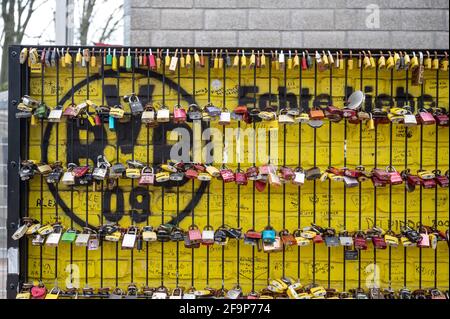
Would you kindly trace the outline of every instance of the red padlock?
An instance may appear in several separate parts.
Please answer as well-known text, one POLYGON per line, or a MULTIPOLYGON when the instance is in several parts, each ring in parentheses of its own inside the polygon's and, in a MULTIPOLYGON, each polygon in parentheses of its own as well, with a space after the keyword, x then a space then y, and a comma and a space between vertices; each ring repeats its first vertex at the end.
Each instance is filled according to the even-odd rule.
POLYGON ((248 180, 256 180, 258 179, 259 171, 257 167, 255 166, 251 166, 253 167, 249 167, 246 171, 246 175, 248 180))
POLYGON ((283 166, 280 169, 281 178, 285 181, 289 181, 293 179, 295 177, 295 173, 294 172, 291 168, 283 166))
POLYGON ((355 170, 345 169, 343 173, 346 176, 354 178, 359 178, 362 174, 363 173, 359 170, 355 170))
POLYGON ((391 166, 390 166, 386 168, 386 170, 389 174, 390 175, 389 184, 394 185, 402 184, 403 182, 403 180, 401 174, 395 170, 395 168, 391 166))
POLYGON ((235 172, 235 180, 236 184, 241 185, 246 185, 248 184, 248 180, 246 174, 243 170, 239 169, 235 172))
POLYGON ((315 109, 311 109, 309 115, 311 120, 320 120, 324 119, 325 115, 323 111, 319 108, 313 108, 315 109))
POLYGON ((375 176, 372 176, 372 179, 371 177, 374 187, 384 187, 386 186, 388 182, 384 180, 381 180, 375 176))
POLYGON ((189 228, 188 233, 188 237, 191 242, 195 243, 199 243, 201 240, 202 239, 200 230, 198 229, 197 225, 191 225, 189 228))
POLYGON ((325 110, 325 116, 332 122, 337 122, 341 121, 343 117, 342 112, 342 110, 336 107, 332 106, 328 106, 325 110))
POLYGON ((94 117, 95 125, 98 126, 102 126, 102 121, 99 115, 97 113, 94 117))
POLYGON ((382 236, 375 236, 371 238, 374 246, 374 248, 379 249, 386 249, 387 247, 387 246, 386 242, 382 236))
POLYGON ((357 112, 356 110, 344 108, 342 111, 342 116, 348 119, 353 118, 355 117, 359 122, 359 118, 357 116, 357 112))
POLYGON ((148 57, 149 63, 149 65, 150 69, 155 70, 156 68, 156 61, 155 57, 150 49, 150 53, 148 57))
POLYGON ((372 175, 380 180, 388 182, 390 179, 390 174, 386 170, 378 169, 373 169, 372 174, 372 175))
POLYGON ((367 250, 367 242, 364 234, 362 231, 358 231, 354 236, 354 245, 355 249, 363 250, 367 250))
POLYGON ((440 170, 434 170, 433 172, 435 175, 435 180, 438 185, 443 188, 445 188, 449 187, 449 185, 448 170, 445 175, 442 175, 440 170))
POLYGON ((449 126, 449 117, 447 111, 443 108, 439 108, 435 111, 434 115, 436 122, 438 126, 449 126))
POLYGON ((301 62, 301 66, 303 71, 307 70, 308 68, 307 60, 304 54, 304 52, 302 58, 301 62))
POLYGON ((280 230, 279 236, 280 236, 283 243, 286 246, 296 245, 297 243, 297 242, 293 235, 286 229, 285 229, 281 231, 280 230))
POLYGON ((255 183, 255 187, 258 192, 263 192, 265 190, 266 186, 266 182, 262 180, 256 180, 255 183))
POLYGON ((401 175, 402 175, 403 178, 408 184, 417 186, 421 185, 421 178, 416 175, 413 175, 411 174, 409 169, 402 171, 401 175))
POLYGON ((345 172, 346 171, 335 167, 329 167, 327 170, 329 173, 340 176, 343 176, 345 172))
POLYGON ((436 123, 436 121, 432 114, 427 111, 423 109, 422 109, 416 117, 418 122, 419 123, 423 125, 432 125, 436 123))
POLYGON ((176 105, 174 108, 173 121, 178 124, 186 122, 187 116, 186 110, 179 105, 176 105))
POLYGON ((198 176, 198 172, 193 168, 188 168, 185 172, 185 174, 186 178, 191 179, 196 179, 198 176))
POLYGON ((235 180, 235 176, 231 169, 224 168, 220 170, 220 174, 223 181, 226 183, 234 182, 235 180))
POLYGON ((436 187, 436 183, 435 179, 421 179, 421 184, 424 189, 432 189, 436 187))
POLYGON ((318 244, 322 243, 324 242, 323 238, 321 234, 318 234, 312 239, 313 243, 318 244))
POLYGON ((75 177, 79 178, 84 176, 88 173, 89 169, 89 166, 83 166, 81 167, 77 167, 73 169, 73 173, 75 177))
POLYGON ((203 164, 197 163, 195 164, 194 165, 194 169, 198 171, 199 172, 205 172, 206 170, 206 168, 203 164))

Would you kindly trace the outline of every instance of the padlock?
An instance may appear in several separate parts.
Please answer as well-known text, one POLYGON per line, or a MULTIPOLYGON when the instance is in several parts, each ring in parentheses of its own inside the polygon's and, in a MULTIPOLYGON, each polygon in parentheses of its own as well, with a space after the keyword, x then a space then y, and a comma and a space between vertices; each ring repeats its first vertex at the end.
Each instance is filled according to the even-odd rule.
POLYGON ((293 184, 300 186, 304 184, 305 180, 305 174, 302 168, 298 167, 297 167, 294 172, 294 177, 292 181, 293 184))
POLYGON ((244 185, 244 186, 248 184, 248 181, 246 173, 243 170, 239 169, 235 171, 235 181, 237 185, 244 185))
POLYGON ((255 229, 251 229, 247 231, 244 236, 244 244, 246 244, 254 246, 259 246, 259 241, 261 240, 262 236, 262 234, 261 233, 254 230, 255 229))
POLYGON ((347 188, 356 187, 359 185, 359 182, 357 178, 346 176, 343 177, 344 184, 347 188))
POLYGON ((289 110, 287 109, 282 109, 281 111, 280 109, 280 114, 278 119, 278 123, 284 125, 294 124, 295 122, 293 115, 289 114, 289 110))
POLYGON ((315 109, 311 109, 309 115, 310 120, 323 120, 325 117, 325 115, 323 111, 319 108, 313 108, 315 109))
POLYGON ((146 242, 155 242, 157 239, 157 235, 152 226, 144 226, 142 230, 142 240, 146 242))
POLYGON ((126 167, 121 163, 117 163, 113 165, 112 165, 109 172, 109 178, 115 179, 120 178, 122 177, 126 170, 126 167))
POLYGON ((156 121, 159 123, 168 123, 170 120, 170 111, 167 107, 163 105, 162 107, 158 109, 156 117, 156 121))
POLYGON ((69 118, 73 118, 77 116, 78 114, 75 108, 75 105, 73 104, 71 104, 67 106, 63 112, 63 114, 62 115, 67 117, 69 118))
POLYGON ((139 185, 153 185, 155 176, 154 174, 153 167, 149 167, 145 166, 147 167, 142 168, 141 175, 139 181, 139 185))
POLYGON ((386 249, 387 245, 387 244, 383 236, 375 236, 373 237, 372 238, 372 242, 374 246, 375 249, 386 249))
POLYGON ((422 237, 421 237, 420 233, 412 229, 408 226, 403 226, 401 229, 401 231, 402 235, 406 237, 408 240, 414 244, 415 244, 421 241, 422 237))
MULTIPOLYGON (((221 109, 215 106, 210 102, 208 102, 206 106, 204 108, 204 112, 206 112, 206 114, 212 118, 219 117, 221 113, 221 109)), ((195 109, 198 109, 198 106, 194 104, 194 109, 193 107, 192 111, 195 112, 195 109)), ((196 117, 198 116, 194 113, 194 117, 196 117)))
POLYGON ((141 119, 142 123, 149 125, 151 127, 155 127, 157 124, 158 123, 155 118, 155 110, 151 104, 147 104, 141 116, 141 119))
POLYGON ((449 186, 449 179, 448 174, 449 176, 449 171, 448 171, 443 175, 442 175, 440 170, 434 170, 433 172, 435 175, 435 180, 438 185, 443 188, 448 188, 449 186))
POLYGON ((47 290, 44 284, 41 281, 37 284, 39 285, 33 285, 30 291, 32 299, 45 299, 47 292, 47 290))
POLYGON ((258 179, 259 171, 259 170, 256 166, 252 166, 248 168, 247 167, 246 173, 245 173, 248 180, 254 181, 258 179))
POLYGON ((94 233, 90 234, 89 241, 88 239, 88 244, 87 246, 90 251, 98 250, 100 244, 99 240, 98 235, 95 231, 94 233))
POLYGON ((170 175, 169 173, 164 171, 159 171, 161 172, 156 173, 155 178, 156 182, 161 183, 162 183, 166 182, 170 180, 170 175))
POLYGON ((127 161, 128 167, 125 172, 125 176, 128 178, 133 179, 139 179, 141 176, 141 167, 142 169, 144 165, 142 163, 135 161, 127 161))
POLYGON ((60 122, 61 120, 63 109, 63 107, 61 106, 57 106, 51 110, 48 117, 48 121, 51 122, 60 122))
POLYGON ((107 176, 108 172, 108 168, 111 166, 110 164, 103 155, 99 155, 97 158, 97 166, 94 170, 92 174, 93 178, 97 180, 104 180, 107 176))
POLYGON ((366 238, 363 232, 361 231, 359 231, 355 233, 354 238, 354 245, 355 249, 363 250, 367 250, 367 243, 366 238))
POLYGON ((316 167, 312 167, 314 168, 309 169, 304 172, 306 180, 316 180, 320 178, 322 174, 320 168, 316 167))
POLYGON ((52 165, 52 172, 49 173, 46 177, 46 182, 49 184, 54 184, 59 183, 60 180, 63 173, 63 169, 60 162, 57 162, 52 165))
POLYGON ((118 104, 120 105, 116 105, 110 108, 109 116, 112 118, 117 119, 122 119, 124 116, 125 112, 122 106, 122 105, 118 104))
POLYGON ((173 121, 178 124, 186 122, 187 116, 185 109, 180 105, 176 105, 174 108, 173 121))
POLYGON ((446 127, 449 126, 449 117, 447 112, 445 108, 436 108, 433 113, 434 116, 436 121, 437 125, 440 126, 446 127))
POLYGON ((123 236, 123 238, 121 248, 124 249, 134 249, 136 243, 138 230, 137 227, 131 225, 123 236))
POLYGON ((77 231, 73 229, 68 229, 63 233, 61 238, 61 242, 66 243, 71 243, 75 242, 75 241, 77 237, 77 231))
POLYGON ((424 189, 431 189, 436 188, 436 181, 433 179, 421 179, 421 184, 424 189))
POLYGON ((78 234, 75 241, 75 246, 82 246, 87 247, 88 245, 91 234, 95 231, 89 228, 85 227, 82 233, 78 234))
POLYGON ((275 241, 276 233, 274 229, 270 226, 267 226, 262 232, 262 239, 264 243, 274 243, 275 241))
POLYGON ((279 176, 278 175, 275 170, 271 170, 268 175, 268 181, 271 186, 278 187, 282 185, 281 180, 279 176))
POLYGON ((52 167, 50 165, 43 163, 41 163, 37 165, 37 169, 40 174, 46 176, 52 172, 52 167))
POLYGON ((45 236, 44 236, 40 234, 36 234, 34 235, 33 236, 32 241, 32 245, 35 246, 42 246, 44 244, 45 240, 45 236))
POLYGON ((298 244, 295 238, 287 229, 284 229, 279 232, 279 237, 281 238, 281 242, 282 242, 284 246, 289 246, 298 244))
POLYGON ((263 241, 263 250, 265 253, 269 253, 276 252, 282 250, 283 245, 282 247, 281 238, 277 236, 273 239, 275 240, 272 242, 263 241))
POLYGON ((389 180, 389 184, 394 185, 402 184, 403 183, 403 179, 400 173, 396 171, 394 167, 390 166, 389 165, 386 169, 390 176, 389 180))
POLYGON ((219 120, 219 124, 223 125, 227 125, 231 123, 231 113, 225 108, 223 108, 220 115, 219 120))
POLYGON ((187 114, 189 119, 192 121, 197 120, 201 120, 202 118, 202 112, 198 105, 196 104, 191 104, 189 106, 187 114))
POLYGON ((292 181, 295 177, 295 172, 290 168, 285 166, 281 166, 283 167, 280 167, 280 176, 283 182, 287 182, 292 181))
POLYGON ((315 234, 317 235, 313 237, 315 238, 312 238, 312 242, 315 244, 320 244, 324 242, 324 240, 322 234, 318 233, 319 234, 315 234))
POLYGON ((125 95, 124 100, 129 103, 132 115, 136 116, 142 113, 143 113, 144 109, 142 104, 140 101, 138 96, 134 93, 133 93, 128 96, 126 96, 125 95))
POLYGON ((339 237, 339 241, 340 245, 344 246, 345 247, 351 247, 353 244, 353 238, 348 232, 344 230, 345 231, 340 232, 339 237))
POLYGON ((420 113, 416 116, 417 122, 423 125, 432 125, 436 123, 436 121, 432 114, 433 113, 431 113, 424 109, 422 109, 418 112, 420 113))
POLYGON ((399 241, 398 237, 396 236, 395 235, 392 230, 388 230, 384 236, 384 240, 388 246, 394 247, 398 247, 399 241))
POLYGON ((417 247, 424 248, 429 248, 430 246, 430 241, 428 231, 423 227, 421 227, 420 230, 420 239, 417 243, 417 247))
POLYGON ((62 225, 57 223, 52 226, 53 228, 53 232, 48 235, 46 239, 45 245, 49 247, 57 247, 61 238, 62 234, 62 231, 63 227, 61 226, 62 225))
POLYGON ((336 107, 329 105, 331 106, 327 106, 324 113, 326 118, 330 121, 336 123, 342 120, 343 116, 343 114, 342 110, 336 107))
POLYGON ((267 101, 266 106, 264 110, 259 112, 258 115, 258 117, 262 120, 267 121, 271 121, 276 119, 276 114, 273 107, 271 106, 269 101, 267 101))
POLYGON ((152 295, 152 299, 166 299, 168 295, 168 289, 166 287, 162 286, 161 286, 155 290, 152 295))
POLYGON ((235 180, 235 176, 232 170, 228 169, 224 167, 220 171, 221 180, 222 179, 224 183, 228 183, 236 181, 235 180))
MULTIPOLYGON (((303 247, 301 246, 306 246, 310 245, 311 241, 311 240, 302 236, 302 230, 300 229, 296 229, 293 233, 293 235, 296 241, 297 245, 303 247)), ((315 236, 315 233, 314 234, 315 236)))
POLYGON ((214 230, 212 226, 208 225, 204 227, 204 228, 201 235, 202 244, 207 246, 215 244, 214 243, 214 230))
POLYGON ((197 179, 199 174, 197 170, 192 166, 186 169, 185 174, 186 178, 191 179, 197 179))
MULTIPOLYGON (((185 177, 185 173, 180 171, 178 172, 176 172, 170 173, 170 179, 171 181, 175 181, 178 182, 183 181, 184 177, 185 177)), ((200 175, 199 173, 199 175, 198 178, 200 175)), ((203 172, 202 174, 204 174, 203 172)))

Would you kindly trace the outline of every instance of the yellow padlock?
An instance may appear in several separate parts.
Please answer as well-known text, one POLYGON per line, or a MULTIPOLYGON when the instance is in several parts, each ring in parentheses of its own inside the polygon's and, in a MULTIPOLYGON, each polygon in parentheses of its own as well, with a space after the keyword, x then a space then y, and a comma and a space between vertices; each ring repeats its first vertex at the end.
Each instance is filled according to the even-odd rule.
MULTIPOLYGON (((118 69, 118 60, 116 55, 116 51, 114 48, 113 52, 112 61, 112 70, 117 71, 118 69)), ((120 63, 125 63, 125 59, 123 55, 123 51, 122 54, 120 58, 121 59, 120 63), (123 58, 123 62, 122 60, 123 58)))
POLYGON ((261 68, 265 68, 266 66, 266 57, 264 53, 264 50, 262 50, 260 65, 261 68))
MULTIPOLYGON (((124 54, 124 50, 122 47, 121 53, 119 59, 119 67, 121 68, 125 68, 126 62, 126 60, 124 54)), ((117 59, 116 54, 114 49, 113 60, 114 63, 114 57, 116 61, 116 68, 117 66, 117 59)))
POLYGON ((190 50, 188 49, 185 61, 185 64, 186 68, 190 68, 192 63, 192 56, 190 54, 190 50))
POLYGON ((394 62, 394 66, 398 65, 400 62, 400 54, 396 52, 394 52, 394 59, 393 57, 394 62))
POLYGON ((380 69, 384 69, 386 66, 386 60, 384 56, 382 51, 380 51, 380 56, 378 60, 378 68, 380 69))
POLYGON ((183 52, 184 51, 180 50, 180 60, 179 62, 180 68, 183 68, 181 69, 185 68, 185 58, 183 54, 183 52))
POLYGON ((375 60, 372 55, 370 51, 368 51, 370 64, 370 68, 375 68, 376 66, 375 60))
POLYGON ((241 68, 245 68, 247 65, 247 61, 244 50, 242 50, 241 64, 241 68))
POLYGON ((196 66, 199 66, 200 64, 200 57, 198 53, 197 54, 197 50, 194 50, 194 62, 196 66))
POLYGON ((70 55, 68 48, 64 57, 64 61, 67 66, 70 66, 72 63, 72 58, 71 53, 70 55))
POLYGON ((419 68, 419 61, 418 57, 417 57, 415 52, 413 52, 413 57, 411 59, 410 64, 410 68, 411 70, 415 70, 418 66, 419 68))
POLYGON ((343 53, 341 50, 339 53, 340 58, 339 59, 339 68, 340 70, 344 70, 344 60, 343 53))
POLYGON ((426 50, 427 56, 424 62, 424 68, 427 69, 431 69, 432 67, 432 60, 430 54, 430 53, 431 52, 427 51, 426 50))
POLYGON ((370 67, 372 66, 369 56, 364 52, 366 51, 363 51, 364 57, 363 63, 364 69, 372 68, 370 67))
POLYGON ((253 68, 256 63, 256 56, 254 52, 254 51, 253 49, 250 57, 249 68, 253 68))
POLYGON ((409 68, 410 64, 411 64, 411 60, 409 54, 406 52, 404 52, 404 62, 405 68, 409 68))
POLYGON ((329 61, 327 56, 325 52, 326 51, 323 51, 322 56, 322 61, 323 65, 327 66, 329 65, 329 61))
POLYGON ((220 68, 219 67, 219 65, 218 52, 216 48, 215 57, 212 50, 211 55, 210 59, 211 58, 214 56, 213 68, 216 69, 220 68))
POLYGON ((67 67, 66 66, 65 58, 64 53, 64 47, 61 52, 62 56, 62 58, 60 60, 60 66, 63 68, 67 67))
POLYGON ((233 65, 231 66, 235 67, 238 67, 239 65, 239 58, 240 60, 239 56, 240 50, 237 50, 237 52, 235 56, 233 61, 233 65))
POLYGON ((160 70, 161 69, 162 59, 162 50, 158 49, 157 50, 156 62, 156 66, 157 70, 160 70))
POLYGON ((76 63, 80 65, 81 65, 82 61, 82 57, 81 50, 79 47, 77 54, 76 55, 76 63))
POLYGON ((90 59, 90 66, 91 68, 95 68, 96 66, 96 62, 95 49, 92 49, 92 53, 90 59))
POLYGON ((386 67, 389 71, 391 69, 395 66, 395 62, 391 52, 389 50, 389 56, 386 62, 386 67))
POLYGON ((297 50, 295 51, 295 55, 293 59, 293 68, 295 69, 299 68, 300 65, 300 61, 297 50))
POLYGON ((222 53, 222 50, 220 50, 219 56, 218 67, 219 69, 223 69, 224 61, 222 53))
POLYGON ((165 60, 164 64, 166 68, 169 68, 170 64, 171 58, 169 54, 169 49, 167 49, 166 52, 165 60))
POLYGON ((275 57, 273 61, 272 60, 273 64, 274 62, 275 70, 279 70, 280 69, 280 65, 279 58, 277 50, 275 52, 275 57))
POLYGON ((449 62, 448 59, 448 53, 446 52, 444 52, 445 56, 443 60, 441 61, 440 70, 446 72, 448 71, 449 62))
POLYGON ((435 51, 434 58, 432 62, 432 69, 434 70, 438 70, 439 68, 439 61, 437 53, 437 51, 435 51))

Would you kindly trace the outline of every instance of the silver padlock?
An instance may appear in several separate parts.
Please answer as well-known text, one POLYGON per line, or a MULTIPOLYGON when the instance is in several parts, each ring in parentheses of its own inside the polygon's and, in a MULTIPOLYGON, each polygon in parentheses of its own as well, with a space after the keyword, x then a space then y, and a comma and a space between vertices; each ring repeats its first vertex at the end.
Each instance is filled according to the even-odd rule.
POLYGON ((89 245, 88 244, 92 231, 93 232, 92 230, 88 228, 84 228, 84 229, 83 233, 78 234, 78 235, 75 241, 75 245, 81 247, 81 246, 85 247, 89 245))
POLYGON ((135 116, 140 114, 144 112, 143 106, 138 97, 136 94, 132 93, 130 96, 126 96, 125 95, 124 100, 128 100, 130 107, 130 108, 132 115, 136 115, 135 116))
POLYGON ((60 224, 56 224, 52 227, 54 227, 54 231, 50 234, 47 237, 45 244, 50 247, 57 247, 60 241, 62 234, 62 227, 60 224))
POLYGON ((142 123, 147 124, 151 124, 155 123, 155 112, 154 108, 150 105, 148 105, 142 114, 141 119, 142 123))
POLYGON ((75 184, 75 177, 73 173, 73 170, 76 166, 77 165, 73 163, 69 163, 68 166, 67 171, 64 173, 62 178, 61 181, 64 185, 70 186, 75 184))
POLYGON ((153 291, 152 299, 166 299, 168 295, 168 292, 166 287, 162 286, 158 288, 157 289, 154 293, 153 291))
POLYGON ((130 227, 129 227, 126 234, 124 234, 122 244, 122 249, 133 249, 135 245, 137 237, 137 228, 133 226, 132 226, 130 227))
POLYGON ((223 125, 227 125, 231 123, 231 113, 225 108, 224 108, 221 113, 219 119, 219 124, 223 125))
POLYGON ((301 168, 297 168, 294 173, 295 174, 292 183, 296 185, 303 185, 305 181, 305 174, 303 169, 301 168))
POLYGON ((349 236, 347 233, 339 235, 339 239, 340 243, 342 246, 349 247, 353 245, 353 237, 349 236))
POLYGON ((207 245, 215 244, 214 243, 214 228, 213 230, 212 226, 205 226, 205 227, 202 232, 202 244, 207 245))
POLYGON ((164 123, 166 123, 170 121, 170 113, 169 109, 166 106, 162 106, 157 112, 157 122, 164 123))
POLYGON ((51 122, 60 122, 62 117, 63 107, 61 106, 57 106, 51 110, 48 117, 48 121, 51 122))
POLYGON ((24 225, 19 226, 19 227, 14 233, 12 236, 13 241, 14 240, 18 240, 24 236, 27 232, 29 228, 29 224, 27 223, 22 224, 24 225))
POLYGON ((92 250, 98 250, 99 246, 99 242, 98 235, 96 233, 92 233, 94 234, 91 234, 89 239, 88 242, 88 250, 94 251, 92 250))
POLYGON ((359 185, 359 181, 355 178, 350 177, 348 176, 344 176, 344 182, 345 186, 349 188, 358 186, 359 185))
POLYGON ((417 121, 416 117, 412 114, 405 114, 404 117, 404 125, 408 127, 415 126, 417 126, 417 121))
POLYGON ((93 174, 93 178, 97 180, 104 180, 106 177, 108 172, 108 168, 111 166, 110 164, 103 155, 99 155, 97 158, 97 167, 94 169, 93 174))
POLYGON ((35 246, 39 246, 43 245, 45 240, 45 236, 38 234, 34 235, 34 236, 32 240, 32 245, 35 246))
POLYGON ((226 299, 238 299, 242 294, 242 289, 240 287, 236 287, 228 291, 226 295, 226 299))

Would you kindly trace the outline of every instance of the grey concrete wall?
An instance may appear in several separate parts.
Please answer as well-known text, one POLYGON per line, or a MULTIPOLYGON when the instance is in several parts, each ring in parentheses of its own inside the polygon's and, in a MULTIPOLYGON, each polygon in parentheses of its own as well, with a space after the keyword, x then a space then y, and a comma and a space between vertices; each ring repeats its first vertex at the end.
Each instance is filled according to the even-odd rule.
POLYGON ((449 49, 449 0, 257 0, 125 0, 125 43, 131 45, 154 46, 256 47, 369 48, 426 48, 449 49), (379 25, 366 24, 366 20, 375 21, 370 19, 375 4, 379 10, 379 25))

